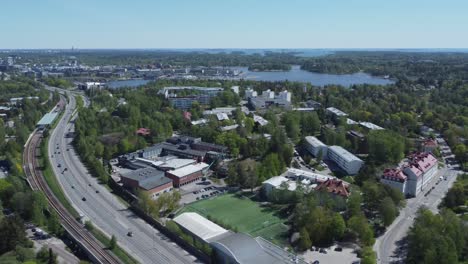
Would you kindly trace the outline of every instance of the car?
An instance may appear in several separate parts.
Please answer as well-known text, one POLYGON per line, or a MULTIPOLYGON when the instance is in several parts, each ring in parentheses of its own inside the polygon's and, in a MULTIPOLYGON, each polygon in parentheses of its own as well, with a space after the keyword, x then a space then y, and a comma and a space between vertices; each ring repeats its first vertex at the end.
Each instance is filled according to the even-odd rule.
POLYGON ((87 185, 91 186, 93 185, 89 184, 87 185))
POLYGON ((200 198, 201 197, 196 197, 196 200, 199 200, 200 198))
POLYGON ((321 263, 317 260, 312 263, 313 264, 319 264, 321 263))
POLYGON ((59 147, 55 148, 58 149, 59 149, 59 147))
POLYGON ((324 248, 320 248, 319 252, 325 254, 327 254, 327 252, 324 248))
POLYGON ((133 232, 131 231, 130 230, 127 234, 127 236, 132 237, 133 237, 133 232))
POLYGON ((98 190, 96 190, 96 193, 100 193, 100 191, 98 190))
POLYGON ((67 171, 69 169, 65 168, 64 167, 64 171, 67 171))
POLYGON ((56 166, 60 168, 61 166, 61 164, 59 164, 56 166))
POLYGON ((68 148, 65 150, 69 151, 71 149, 68 148))
POLYGON ((36 228, 32 228, 31 230, 32 232, 36 232, 36 228))
POLYGON ((83 196, 82 201, 86 201, 86 198, 84 197, 83 196))
POLYGON ((60 154, 60 152, 56 153, 59 154, 60 154))
POLYGON ((197 194, 199 192, 195 191, 194 190, 193 194, 197 194))
POLYGON ((341 252, 344 250, 340 247, 335 247, 334 251, 341 252))
POLYGON ((72 185, 71 188, 74 189, 75 189, 74 185, 72 185))

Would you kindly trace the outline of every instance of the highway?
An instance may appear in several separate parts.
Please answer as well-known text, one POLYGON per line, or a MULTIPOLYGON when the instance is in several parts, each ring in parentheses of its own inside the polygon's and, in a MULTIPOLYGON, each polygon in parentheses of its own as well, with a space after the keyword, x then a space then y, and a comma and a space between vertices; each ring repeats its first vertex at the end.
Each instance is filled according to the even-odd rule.
MULTIPOLYGON (((82 224, 77 221, 62 205, 54 195, 46 183, 39 166, 37 159, 37 155, 39 151, 40 142, 42 141, 42 134, 40 131, 34 130, 25 145, 25 149, 23 155, 23 166, 29 184, 34 191, 40 191, 44 193, 51 209, 55 211, 59 217, 61 224, 70 236, 74 238, 76 242, 82 245, 89 254, 93 261, 100 263, 120 263, 120 261, 110 252, 85 229, 82 224)), ((65 100, 62 96, 61 101, 65 100)))
POLYGON ((95 226, 109 236, 115 235, 120 246, 141 263, 195 263, 200 261, 171 241, 157 230, 136 216, 107 189, 88 173, 71 144, 73 137, 67 137, 67 133, 73 133, 74 129, 73 122, 75 116, 69 121, 76 106, 75 96, 69 93, 69 102, 66 106, 65 113, 55 129, 51 133, 48 148, 51 165, 67 197, 78 212, 84 215, 85 219, 89 219, 95 226), (134 232, 132 237, 126 236, 129 231, 134 232))
POLYGON ((416 197, 407 200, 407 204, 400 212, 400 214, 388 228, 386 232, 381 237, 377 238, 373 248, 377 255, 377 263, 386 264, 390 263, 395 264, 404 262, 406 256, 404 243, 402 243, 414 221, 418 209, 422 206, 426 207, 434 213, 438 213, 438 206, 450 187, 453 185, 456 180, 457 175, 462 172, 452 167, 446 165, 446 167, 440 169, 438 173, 423 191, 416 197), (443 180, 436 184, 440 176, 447 176, 447 180, 443 180), (435 188, 426 196, 423 195, 433 187, 435 188))

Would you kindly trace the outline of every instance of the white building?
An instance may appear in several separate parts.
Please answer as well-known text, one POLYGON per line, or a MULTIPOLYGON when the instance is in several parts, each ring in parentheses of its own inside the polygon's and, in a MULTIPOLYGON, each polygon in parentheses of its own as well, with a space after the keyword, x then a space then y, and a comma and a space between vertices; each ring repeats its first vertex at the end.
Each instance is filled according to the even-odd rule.
POLYGON ((186 212, 181 214, 173 219, 176 223, 190 233, 194 235, 203 241, 207 242, 214 238, 227 233, 229 231, 203 217, 196 213, 190 212, 186 212))
POLYGON ((231 89, 234 93, 239 94, 239 86, 232 86, 231 89))
POLYGON ((418 153, 408 156, 408 162, 404 163, 401 167, 392 169, 386 169, 381 178, 381 182, 399 190, 405 195, 414 197, 424 190, 427 185, 437 173, 438 169, 438 160, 430 153, 418 153))
POLYGON ((287 190, 292 191, 296 190, 297 186, 296 182, 292 181, 287 178, 283 176, 275 176, 263 182, 262 185, 266 196, 269 197, 273 191, 277 189, 281 189, 281 184, 286 184, 287 186, 287 190))
POLYGON ((382 130, 385 129, 377 125, 370 122, 359 122, 360 125, 370 130, 382 130))
POLYGON ((360 169, 364 162, 360 159, 340 146, 331 146, 329 147, 328 148, 328 159, 329 159, 335 162, 338 166, 349 174, 353 175, 358 173, 360 169))
POLYGON ((313 136, 307 136, 306 138, 305 136, 306 144, 306 149, 315 157, 317 157, 320 152, 322 152, 322 157, 326 157, 327 155, 327 151, 328 147, 322 142, 320 140, 313 136))
POLYGON ((335 116, 339 117, 343 117, 348 116, 348 114, 334 107, 329 107, 325 109, 327 110, 327 112, 335 116))
POLYGON ((252 106, 257 109, 263 109, 273 105, 283 107, 290 107, 292 94, 286 90, 281 92, 277 95, 275 95, 274 91, 269 90, 263 91, 259 97, 258 93, 250 88, 248 88, 245 93, 245 96, 249 101, 252 106))

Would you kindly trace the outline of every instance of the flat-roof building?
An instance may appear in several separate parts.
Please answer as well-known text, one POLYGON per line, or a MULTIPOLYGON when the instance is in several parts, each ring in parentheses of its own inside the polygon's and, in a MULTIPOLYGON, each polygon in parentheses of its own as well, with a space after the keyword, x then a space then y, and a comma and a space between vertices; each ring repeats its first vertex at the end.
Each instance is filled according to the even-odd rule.
POLYGON ((129 172, 121 174, 121 180, 124 187, 132 190, 139 189, 148 192, 152 199, 156 199, 161 193, 172 191, 173 185, 171 178, 166 177, 164 171, 162 171, 152 167, 146 167, 129 172))
POLYGON ((327 155, 327 151, 328 147, 322 142, 320 140, 313 136, 307 136, 305 137, 306 143, 306 149, 315 157, 317 157, 321 151, 322 154, 322 157, 326 157, 327 155))
POLYGON ((201 162, 202 163, 193 164, 173 170, 170 170, 166 172, 166 176, 172 179, 174 184, 174 186, 179 187, 186 184, 199 180, 203 175, 203 170, 207 169, 209 166, 208 164, 201 162))
POLYGON ((332 146, 328 147, 328 159, 332 160, 334 162, 342 169, 347 173, 351 175, 357 174, 359 171, 364 162, 360 159, 345 149, 339 146, 332 146))
POLYGON ((343 117, 348 116, 348 114, 334 107, 329 107, 325 109, 327 110, 327 112, 335 116, 339 117, 343 117))
POLYGON ((53 113, 48 113, 43 116, 36 125, 39 129, 42 129, 46 127, 51 125, 57 116, 59 114, 56 112, 51 112, 53 113))
POLYGON ((218 236, 228 233, 229 231, 196 213, 192 212, 184 212, 173 219, 174 223, 175 222, 185 230, 203 241, 208 242, 212 239, 218 236))

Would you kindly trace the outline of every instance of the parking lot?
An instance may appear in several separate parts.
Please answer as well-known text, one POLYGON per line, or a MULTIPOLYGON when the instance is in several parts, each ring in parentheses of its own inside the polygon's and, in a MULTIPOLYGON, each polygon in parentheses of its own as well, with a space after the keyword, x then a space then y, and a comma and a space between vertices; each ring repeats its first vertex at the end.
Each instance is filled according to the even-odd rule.
POLYGON ((200 180, 180 187, 179 191, 180 191, 182 196, 181 200, 181 204, 188 204, 197 201, 197 200, 209 198, 227 192, 227 187, 221 184, 216 184, 209 180, 204 181, 200 180))
POLYGON ((302 254, 302 257, 306 262, 320 264, 335 263, 350 264, 359 263, 360 260, 354 252, 354 248, 344 247, 339 247, 340 251, 334 251, 338 246, 332 246, 328 248, 319 249, 317 248, 314 250, 308 250, 302 254))

